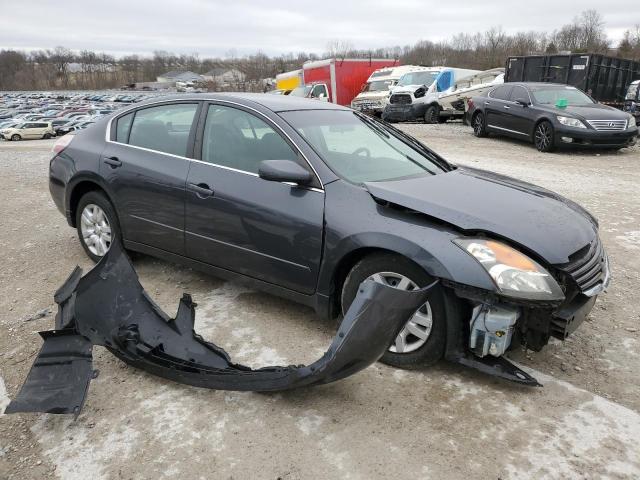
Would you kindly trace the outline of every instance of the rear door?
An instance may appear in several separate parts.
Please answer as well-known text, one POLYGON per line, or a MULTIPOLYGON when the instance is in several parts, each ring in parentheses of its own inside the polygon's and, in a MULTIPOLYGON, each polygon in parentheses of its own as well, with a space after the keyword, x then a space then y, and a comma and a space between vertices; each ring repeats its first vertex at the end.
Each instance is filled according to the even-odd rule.
POLYGON ((505 125, 505 117, 509 112, 510 104, 509 99, 512 88, 512 85, 502 85, 492 90, 484 100, 484 109, 486 117, 486 121, 487 127, 495 131, 507 133, 508 129, 505 125))
POLYGON ((184 254, 184 217, 185 183, 193 148, 194 129, 200 102, 174 102, 160 105, 146 106, 114 119, 111 124, 110 138, 101 158, 100 171, 110 188, 119 213, 123 235, 126 240, 179 254, 184 254))
POLYGON ((274 122, 259 112, 234 104, 212 103, 207 106, 206 118, 202 123, 198 139, 200 159, 192 161, 187 180, 185 238, 187 256, 200 261, 300 292, 308 294, 315 291, 322 250, 324 206, 324 191, 320 188, 309 188, 261 179, 257 174, 261 160, 282 159, 295 161, 305 168, 310 168, 303 156, 274 122))
POLYGON ((31 139, 38 138, 38 131, 37 124, 34 122, 27 122, 22 129, 21 133, 20 134, 23 139, 31 139))

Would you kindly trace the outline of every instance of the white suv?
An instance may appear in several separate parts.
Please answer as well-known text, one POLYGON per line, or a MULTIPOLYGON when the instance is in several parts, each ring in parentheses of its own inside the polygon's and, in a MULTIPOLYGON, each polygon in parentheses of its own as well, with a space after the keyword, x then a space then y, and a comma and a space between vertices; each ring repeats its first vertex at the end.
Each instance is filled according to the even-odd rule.
POLYGON ((11 140, 16 141, 24 139, 47 139, 56 136, 51 122, 46 122, 28 121, 11 128, 0 130, 0 135, 7 140, 11 140))

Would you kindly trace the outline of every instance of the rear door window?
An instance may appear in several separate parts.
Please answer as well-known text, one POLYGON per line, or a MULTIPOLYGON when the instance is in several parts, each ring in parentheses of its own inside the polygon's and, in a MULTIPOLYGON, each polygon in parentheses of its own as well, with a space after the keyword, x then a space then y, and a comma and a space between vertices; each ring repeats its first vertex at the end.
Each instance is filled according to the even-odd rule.
POLYGON ((174 104, 140 109, 135 112, 129 135, 128 144, 157 151, 180 156, 186 156, 190 132, 197 109, 197 104, 174 104))
POLYGON ((500 86, 491 91, 489 94, 490 97, 499 100, 507 100, 510 98, 510 94, 513 87, 510 85, 503 85, 505 86, 500 86))
POLYGON ((117 119, 116 126, 116 132, 115 141, 122 143, 128 143, 129 132, 134 113, 132 112, 117 119))

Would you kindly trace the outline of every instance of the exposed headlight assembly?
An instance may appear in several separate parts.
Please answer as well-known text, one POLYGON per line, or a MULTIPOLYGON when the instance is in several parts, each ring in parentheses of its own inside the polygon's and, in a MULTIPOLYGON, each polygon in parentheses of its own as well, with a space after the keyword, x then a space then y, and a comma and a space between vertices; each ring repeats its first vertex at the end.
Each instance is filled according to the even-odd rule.
POLYGON ((541 266, 536 262, 520 252, 507 245, 497 241, 480 238, 460 238, 453 241, 484 267, 501 293, 507 296, 524 299, 537 300, 564 300, 564 293, 554 278, 541 266))
POLYGON ((557 116, 557 120, 563 125, 576 128, 586 128, 586 125, 581 121, 575 118, 571 117, 561 116, 557 116))

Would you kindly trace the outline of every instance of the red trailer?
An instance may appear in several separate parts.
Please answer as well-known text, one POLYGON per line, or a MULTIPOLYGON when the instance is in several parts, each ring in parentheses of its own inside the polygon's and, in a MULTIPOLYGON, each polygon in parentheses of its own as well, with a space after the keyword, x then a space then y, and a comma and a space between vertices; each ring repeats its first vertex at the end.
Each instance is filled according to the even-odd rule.
POLYGON ((374 71, 381 68, 399 65, 399 61, 392 59, 340 59, 333 58, 323 60, 307 62, 303 65, 303 78, 305 86, 315 85, 309 91, 307 96, 320 99, 326 98, 333 103, 345 106, 350 106, 352 100, 361 90, 363 85, 374 71))

